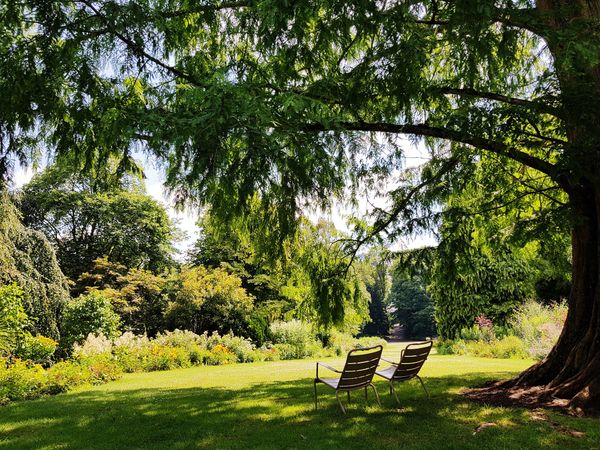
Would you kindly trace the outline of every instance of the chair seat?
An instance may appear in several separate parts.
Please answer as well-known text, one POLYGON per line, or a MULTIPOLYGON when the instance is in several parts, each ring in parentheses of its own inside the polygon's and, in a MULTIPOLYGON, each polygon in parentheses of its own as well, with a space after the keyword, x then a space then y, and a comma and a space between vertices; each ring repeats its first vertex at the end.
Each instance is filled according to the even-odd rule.
POLYGON ((396 366, 392 365, 388 367, 388 368, 376 371, 375 373, 380 376, 389 380, 393 377, 396 370, 396 366))
POLYGON ((330 378, 319 378, 318 380, 323 383, 333 388, 333 389, 337 389, 337 387, 339 383, 339 379, 335 378, 336 379, 330 378))

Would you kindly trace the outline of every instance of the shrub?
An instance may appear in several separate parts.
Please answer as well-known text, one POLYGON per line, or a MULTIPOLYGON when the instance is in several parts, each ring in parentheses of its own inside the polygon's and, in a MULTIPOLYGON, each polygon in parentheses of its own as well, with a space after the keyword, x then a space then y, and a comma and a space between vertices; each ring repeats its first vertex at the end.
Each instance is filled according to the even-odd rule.
POLYGON ((507 336, 495 342, 494 342, 491 348, 492 357, 499 358, 516 358, 525 359, 529 357, 524 341, 516 336, 507 336))
POLYGON ((29 323, 28 318, 23 306, 23 292, 15 283, 3 286, 0 286, 0 354, 9 355, 14 353, 23 343, 25 336, 25 329, 29 323))
POLYGON ((17 359, 9 365, 6 359, 0 357, 0 404, 5 404, 10 401, 28 399, 32 399, 39 396, 45 383, 46 375, 44 370, 41 365, 28 362, 17 359))
POLYGON ((483 340, 472 340, 466 341, 461 339, 457 340, 439 340, 434 343, 437 353, 441 355, 455 354, 456 355, 465 355, 490 358, 514 358, 525 359, 529 357, 524 341, 516 336, 507 336, 499 340, 494 340, 490 342, 483 340))
POLYGON ((276 361, 282 358, 281 357, 279 350, 273 346, 268 347, 264 346, 254 350, 253 355, 253 361, 276 361))
POLYGON ((314 356, 320 352, 322 346, 316 339, 309 324, 296 320, 286 322, 276 322, 272 324, 270 328, 275 346, 280 352, 281 359, 299 359, 314 356))
POLYGON ((48 394, 56 394, 67 391, 72 388, 81 385, 90 383, 91 379, 91 372, 81 365, 70 361, 63 361, 55 364, 47 370, 47 383, 43 391, 48 394))
POLYGON ((234 336, 233 333, 229 333, 222 336, 221 340, 221 344, 225 346, 235 354, 238 362, 250 362, 254 361, 254 353, 255 347, 251 340, 246 338, 234 336))
POLYGON ((130 332, 126 332, 116 339, 115 340, 112 346, 112 352, 123 371, 129 373, 143 371, 145 367, 145 362, 146 356, 149 350, 149 339, 144 335, 137 336, 130 332))
POLYGON ((377 337, 362 337, 357 339, 346 333, 342 333, 338 331, 332 331, 328 337, 326 350, 331 354, 339 356, 344 355, 352 349, 374 347, 372 346, 381 345, 383 346, 388 345, 384 339, 377 337))
POLYGON ((62 347, 68 351, 72 349, 73 344, 83 341, 90 333, 97 335, 102 334, 110 339, 115 338, 119 335, 119 327, 120 323, 119 316, 115 313, 109 300, 97 291, 93 291, 88 294, 82 295, 68 303, 64 311, 61 343, 62 347))
POLYGON ((80 362, 89 372, 89 381, 93 384, 102 384, 109 381, 113 381, 119 378, 122 373, 122 369, 112 355, 108 354, 100 354, 80 360, 80 362))
POLYGON ((102 334, 98 335, 90 333, 85 340, 80 344, 75 344, 73 348, 73 357, 78 360, 102 354, 110 354, 112 351, 113 345, 111 341, 102 334))
POLYGON ((237 359, 236 355, 228 348, 221 344, 217 344, 210 350, 210 354, 206 362, 210 365, 222 365, 226 364, 235 363, 237 359))
POLYGON ((207 340, 206 335, 202 336, 186 330, 175 329, 174 331, 167 331, 158 334, 154 340, 155 343, 160 345, 174 347, 190 348, 196 345, 201 345, 206 346, 206 342, 207 340))
POLYGON ((150 346, 145 359, 144 370, 149 371, 169 370, 179 368, 191 366, 190 353, 183 348, 177 347, 163 346, 156 342, 153 342, 150 346))
POLYGON ((46 394, 55 394, 66 391, 77 386, 90 383, 97 384, 116 379, 120 376, 121 371, 116 362, 106 355, 99 355, 81 362, 67 361, 57 363, 48 370, 44 370, 41 365, 17 359, 9 365, 6 359, 0 359, 0 404, 5 404, 11 401, 37 398, 46 394))
POLYGON ((450 340, 445 340, 439 339, 441 340, 436 340, 434 343, 434 349, 435 347, 437 353, 441 355, 449 355, 454 354, 454 341, 450 340))
POLYGON ((17 356, 23 359, 29 360, 43 364, 48 365, 57 348, 58 344, 55 340, 42 336, 33 336, 27 332, 22 346, 17 353, 17 356))

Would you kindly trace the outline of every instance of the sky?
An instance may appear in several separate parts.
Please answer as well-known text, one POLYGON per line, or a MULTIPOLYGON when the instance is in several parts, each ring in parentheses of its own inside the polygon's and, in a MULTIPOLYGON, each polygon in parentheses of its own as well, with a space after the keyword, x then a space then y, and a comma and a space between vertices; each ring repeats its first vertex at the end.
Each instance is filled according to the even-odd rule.
MULTIPOLYGON (((164 188, 164 176, 160 169, 141 153, 136 155, 143 168, 146 177, 145 181, 147 193, 165 206, 171 219, 175 221, 179 229, 184 232, 184 237, 176 246, 179 253, 178 259, 183 259, 187 251, 199 237, 199 230, 196 224, 199 214, 199 210, 191 209, 179 210, 175 209, 164 188)), ((335 203, 331 211, 307 211, 307 216, 315 222, 320 219, 324 219, 333 222, 338 230, 349 231, 346 222, 349 215, 357 215, 364 214, 367 210, 369 201, 380 207, 386 206, 383 199, 369 199, 362 197, 359 201, 358 210, 349 210, 335 203)), ((405 155, 405 169, 424 163, 428 158, 428 154, 424 147, 406 140, 403 144, 405 155)), ((436 245, 437 242, 433 234, 418 236, 408 236, 390 246, 392 250, 399 250, 409 248, 416 248, 424 246, 436 245)), ((28 182, 34 175, 34 170, 17 166, 13 180, 13 188, 19 188, 28 182)))

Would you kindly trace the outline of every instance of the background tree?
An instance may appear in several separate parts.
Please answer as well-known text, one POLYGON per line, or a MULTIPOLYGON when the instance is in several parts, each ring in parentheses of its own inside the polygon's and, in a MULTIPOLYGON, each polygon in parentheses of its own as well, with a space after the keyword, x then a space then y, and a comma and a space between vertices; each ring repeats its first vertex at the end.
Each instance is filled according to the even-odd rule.
POLYGON ((427 291, 431 283, 433 265, 437 263, 438 249, 431 247, 425 247, 397 252, 390 271, 392 280, 389 299, 393 320, 403 326, 406 337, 413 338, 431 337, 436 334, 436 319, 434 315, 434 303, 427 291))
POLYGON ((344 252, 341 243, 344 237, 332 224, 324 221, 313 224, 305 218, 300 218, 296 233, 277 242, 278 236, 273 236, 268 229, 271 222, 264 219, 261 201, 255 196, 246 215, 223 221, 219 216, 207 212, 199 222, 202 234, 189 255, 192 264, 210 267, 219 267, 240 278, 244 289, 255 298, 255 308, 250 319, 255 325, 255 335, 268 333, 268 323, 276 320, 298 318, 311 321, 325 328, 335 325, 340 326, 360 327, 365 318, 367 294, 359 273, 362 269, 348 273, 349 266, 353 263, 344 252), (338 295, 332 295, 329 300, 320 303, 321 295, 328 295, 329 289, 338 291, 338 295), (311 279, 310 272, 322 274, 320 279, 311 279))
MULTIPOLYGON (((472 165, 472 178, 451 189, 452 193, 446 197, 440 232, 440 239, 431 268, 431 280, 427 289, 435 302, 439 336, 448 339, 456 338, 461 329, 472 326, 476 317, 482 314, 497 324, 504 325, 517 306, 536 294, 536 286, 568 283, 570 274, 568 222, 564 220, 566 196, 555 191, 535 174, 511 164, 501 164, 493 158, 482 157, 478 164, 472 165), (500 191, 505 202, 499 206, 488 200, 500 191), (521 179, 519 183, 511 182, 515 179, 521 179), (538 194, 531 194, 533 188, 538 194)), ((544 301, 559 300, 559 293, 546 289, 544 301)))
POLYGON ((217 331, 221 333, 232 332, 237 335, 247 336, 247 324, 246 319, 253 307, 253 299, 241 286, 241 281, 237 276, 231 275, 221 268, 209 269, 200 266, 192 268, 184 268, 181 273, 180 285, 174 300, 167 305, 166 316, 167 322, 173 327, 190 330, 196 333, 217 331))
POLYGON ((27 329, 35 334, 40 334, 58 340, 59 336, 58 323, 64 306, 69 298, 69 291, 67 281, 60 269, 53 248, 42 233, 23 226, 16 208, 7 194, 0 191, 0 284, 7 284, 16 283, 23 292, 22 300, 25 311, 30 320, 27 329))
POLYGON ((369 307, 369 315, 370 321, 363 325, 361 333, 370 336, 387 336, 389 333, 390 325, 387 308, 389 303, 389 277, 388 272, 389 268, 388 253, 384 248, 378 247, 373 247, 369 252, 365 258, 361 263, 366 289, 370 296, 369 307))
POLYGON ((433 302, 419 281, 394 275, 390 295, 390 303, 393 308, 393 316, 395 321, 403 326, 405 337, 414 339, 419 338, 433 337, 436 333, 436 322, 434 314, 434 307, 433 302))
MULTIPOLYGON (((501 163, 517 162, 543 179, 546 192, 565 192, 572 219, 573 274, 568 316, 563 334, 548 358, 512 382, 498 387, 494 394, 540 385, 528 392, 542 402, 544 396, 567 399, 572 410, 583 412, 600 404, 600 308, 596 307, 600 274, 599 236, 600 160, 600 67, 598 60, 600 5, 599 0, 481 0, 404 2, 310 1, 291 4, 274 0, 205 3, 137 1, 116 3, 29 0, 3 3, 0 86, 2 96, 0 156, 4 171, 12 158, 26 159, 40 138, 57 154, 72 152, 84 161, 101 161, 114 152, 127 162, 138 142, 168 162, 167 179, 178 199, 212 203, 215 213, 225 218, 247 210, 249 198, 260 192, 266 219, 273 219, 272 235, 293 229, 297 210, 305 205, 327 206, 333 194, 342 194, 345 184, 358 188, 362 180, 375 189, 390 185, 376 182, 379 176, 394 174, 390 208, 375 209, 370 227, 358 227, 353 250, 384 229, 390 238, 433 224, 438 198, 457 181, 472 176, 471 166, 485 153, 495 155, 501 163), (421 135, 430 146, 432 161, 412 176, 397 177, 393 172, 401 163, 397 134, 421 135), (112 56, 113 70, 107 73, 98 62, 112 56)), ((326 318, 330 316, 333 298, 345 292, 327 288, 318 298, 326 318)), ((310 274, 329 280, 324 272, 317 270, 310 274)), ((505 200, 500 194, 492 199, 502 204, 505 200)), ((540 182, 529 191, 538 193, 540 182)))
POLYGON ((25 338, 25 330, 30 323, 24 309, 22 300, 23 296, 23 292, 15 283, 8 285, 0 286, 0 355, 4 356, 13 354, 25 338))
POLYGON ((20 207, 25 225, 44 233, 56 249, 58 260, 63 271, 75 284, 72 291, 76 294, 84 291, 78 281, 81 274, 92 270, 94 260, 106 256, 110 262, 118 263, 130 268, 136 268, 159 272, 173 264, 172 255, 174 251, 172 245, 176 231, 163 206, 144 193, 141 181, 125 176, 119 178, 113 175, 118 181, 105 181, 97 175, 87 176, 73 173, 73 167, 56 165, 35 176, 23 189, 20 199, 20 207))

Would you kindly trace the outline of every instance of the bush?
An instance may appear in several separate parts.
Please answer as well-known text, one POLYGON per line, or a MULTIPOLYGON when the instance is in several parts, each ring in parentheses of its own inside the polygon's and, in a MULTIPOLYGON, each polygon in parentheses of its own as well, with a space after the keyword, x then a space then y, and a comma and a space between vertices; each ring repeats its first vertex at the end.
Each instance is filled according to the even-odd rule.
POLYGON ((439 355, 448 355, 455 354, 454 345, 455 341, 449 340, 445 340, 439 339, 441 340, 436 340, 434 343, 434 347, 439 355))
POLYGON ((297 320, 293 320, 288 322, 275 322, 270 327, 275 349, 276 347, 280 353, 281 359, 299 359, 317 355, 322 350, 322 346, 317 340, 310 326, 303 322, 297 320))
POLYGON ((72 388, 81 385, 87 384, 91 382, 91 372, 81 365, 70 361, 63 361, 55 364, 47 370, 47 383, 43 391, 48 394, 56 394, 67 391, 72 388))
POLYGON ((91 383, 98 384, 117 379, 121 373, 119 366, 110 356, 101 355, 99 356, 91 357, 82 362, 68 361, 60 362, 45 371, 41 365, 18 359, 9 364, 7 360, 0 358, 0 404, 5 404, 11 401, 19 400, 34 399, 44 395, 61 393, 78 386, 91 383))
POLYGON ((221 338, 221 345, 225 346, 232 352, 236 355, 237 361, 242 363, 246 362, 250 362, 254 361, 255 353, 255 347, 251 340, 246 338, 234 336, 233 333, 228 333, 221 338))
POLYGON ((80 361, 80 364, 89 371, 89 381, 93 384, 102 384, 109 381, 113 381, 119 378, 123 371, 113 356, 109 354, 102 354, 86 358, 80 361))
POLYGON ((455 354, 456 355, 465 355, 490 358, 508 358, 527 359, 529 356, 524 341, 516 336, 507 336, 499 340, 486 341, 484 340, 472 340, 466 341, 461 339, 457 340, 439 340, 434 343, 437 353, 441 355, 455 354))
POLYGON ((386 346, 387 344, 384 339, 377 337, 369 337, 355 338, 348 334, 337 331, 332 331, 327 339, 327 345, 326 349, 328 353, 340 356, 344 355, 353 349, 360 348, 366 348, 378 345, 386 346))
POLYGON ((236 355, 229 349, 225 346, 221 344, 218 344, 210 350, 210 354, 207 360, 207 364, 212 365, 222 365, 226 364, 235 363, 237 359, 236 355))
POLYGON ((0 355, 10 355, 17 351, 22 344, 25 337, 25 329, 29 323, 28 318, 23 306, 23 292, 15 283, 3 286, 0 286, 0 355))
POLYGON ((58 346, 58 343, 53 339, 42 336, 33 336, 26 333, 23 345, 22 346, 17 353, 17 356, 24 359, 48 365, 58 346))
POLYGON ((46 380, 46 374, 41 365, 28 362, 17 359, 10 365, 5 358, 0 358, 0 404, 5 404, 11 401, 17 400, 32 399, 38 397, 41 393, 46 380))
POLYGON ((110 339, 115 338, 119 335, 119 329, 120 323, 119 316, 115 313, 109 300, 97 291, 93 291, 88 294, 82 295, 68 303, 64 311, 61 344, 65 350, 70 351, 75 343, 82 342, 89 334, 102 335, 106 336, 110 339))
POLYGON ((529 357, 526 347, 525 342, 516 336, 507 336, 495 342, 491 347, 492 358, 514 358, 525 359, 529 357))
POLYGON ((126 332, 114 341, 112 348, 112 352, 123 371, 128 373, 144 371, 145 367, 145 362, 146 356, 149 350, 149 340, 145 335, 137 336, 130 332, 126 332))
POLYGON ((85 340, 79 344, 77 342, 73 348, 73 359, 79 360, 103 354, 111 354, 113 346, 113 342, 101 334, 97 335, 90 333, 85 340))
POLYGON ((189 351, 181 347, 177 347, 163 346, 156 342, 153 342, 150 346, 145 359, 144 370, 149 371, 169 370, 178 368, 189 367, 191 366, 190 355, 189 351))

